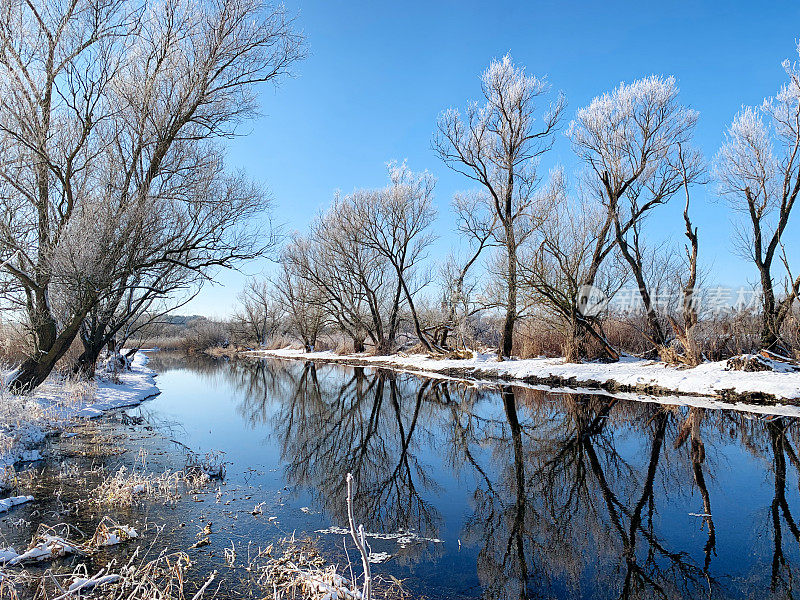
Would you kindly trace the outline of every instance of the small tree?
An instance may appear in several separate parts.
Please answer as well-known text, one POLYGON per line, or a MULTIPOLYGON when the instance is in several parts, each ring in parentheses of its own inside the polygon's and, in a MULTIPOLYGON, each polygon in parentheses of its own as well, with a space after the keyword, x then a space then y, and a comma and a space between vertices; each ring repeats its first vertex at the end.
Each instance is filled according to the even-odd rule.
POLYGON ((494 235, 496 228, 496 217, 485 197, 480 194, 456 194, 452 204, 457 217, 457 232, 466 239, 470 247, 466 259, 459 260, 455 255, 451 255, 441 268, 440 273, 443 283, 442 305, 443 309, 442 333, 437 343, 447 348, 448 336, 454 331, 463 346, 467 321, 482 309, 474 295, 477 283, 467 277, 476 264, 484 249, 495 244, 494 235))
POLYGON ((269 280, 265 279, 252 279, 239 296, 239 307, 234 316, 234 321, 245 339, 252 340, 258 345, 263 347, 267 344, 268 340, 278 334, 285 316, 282 309, 276 300, 276 294, 269 280))
POLYGON ((302 341, 305 351, 310 352, 314 351, 318 338, 326 323, 322 300, 318 289, 306 279, 302 275, 291 261, 281 259, 281 267, 273 288, 276 295, 276 299, 286 316, 290 332, 296 335, 302 341))
POLYGON ((684 232, 687 242, 685 247, 686 259, 686 273, 681 278, 682 299, 681 304, 681 323, 671 317, 673 329, 684 350, 680 361, 691 366, 697 366, 702 360, 702 350, 697 340, 696 331, 699 319, 697 303, 695 296, 698 284, 698 262, 699 240, 697 227, 693 225, 690 215, 690 203, 691 199, 689 174, 686 166, 687 162, 684 148, 679 148, 679 166, 682 178, 685 195, 685 202, 683 215, 685 228, 684 232))

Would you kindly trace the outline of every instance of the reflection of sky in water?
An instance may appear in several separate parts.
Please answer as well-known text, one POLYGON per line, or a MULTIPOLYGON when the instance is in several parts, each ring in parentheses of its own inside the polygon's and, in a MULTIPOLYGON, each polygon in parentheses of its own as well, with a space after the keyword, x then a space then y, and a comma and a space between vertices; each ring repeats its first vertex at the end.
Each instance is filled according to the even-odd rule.
MULTIPOLYGON (((732 412, 679 408, 664 411, 659 405, 609 400, 601 397, 552 395, 520 388, 478 391, 461 385, 425 382, 412 376, 296 362, 217 361, 201 358, 180 362, 165 355, 153 355, 161 395, 128 413, 146 415, 162 435, 135 442, 149 447, 151 468, 169 466, 176 456, 166 436, 199 451, 222 450, 230 464, 220 503, 210 494, 170 509, 172 521, 189 524, 169 538, 177 544, 191 541, 201 519, 214 521, 213 544, 200 557, 200 564, 212 565, 229 541, 264 543, 282 533, 307 532, 344 524, 344 474, 352 470, 360 485, 356 511, 369 531, 391 533, 408 526, 443 543, 419 542, 399 548, 396 540, 373 539, 373 550, 395 555, 375 570, 407 578, 408 587, 432 598, 520 597, 525 580, 530 596, 599 598, 708 597, 709 584, 714 597, 753 597, 787 597, 798 559, 798 443, 800 424, 788 418, 768 422, 732 412), (704 515, 704 492, 709 497, 715 537, 711 548, 708 524, 704 515), (258 502, 265 502, 263 516, 249 514, 258 502)), ((329 548, 341 543, 341 536, 322 535, 329 548)))

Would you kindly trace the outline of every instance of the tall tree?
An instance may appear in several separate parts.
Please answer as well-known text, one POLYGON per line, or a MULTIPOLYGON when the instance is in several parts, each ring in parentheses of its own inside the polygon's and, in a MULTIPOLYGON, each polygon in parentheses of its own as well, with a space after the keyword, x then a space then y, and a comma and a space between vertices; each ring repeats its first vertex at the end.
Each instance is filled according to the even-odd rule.
POLYGON ((125 0, 69 0, 57 2, 30 2, 11 0, 2 4, 0 19, 0 161, 1 245, 16 252, 15 258, 4 266, 23 296, 22 304, 33 345, 31 355, 16 371, 9 385, 14 392, 29 389, 41 383, 73 341, 87 312, 96 301, 98 289, 103 289, 111 279, 124 237, 131 232, 126 208, 111 203, 111 194, 101 186, 105 152, 110 146, 108 121, 115 110, 108 98, 120 68, 125 40, 139 32, 139 16, 125 0))
POLYGON ((524 68, 515 66, 510 56, 506 55, 501 60, 493 60, 481 77, 481 88, 485 104, 470 103, 463 117, 458 110, 450 109, 440 115, 433 143, 434 150, 447 165, 485 188, 497 220, 496 238, 504 250, 504 307, 505 315, 499 351, 500 358, 512 355, 514 327, 518 319, 518 250, 545 216, 536 193, 540 182, 538 159, 551 148, 555 131, 565 107, 565 99, 560 95, 541 113, 537 104, 549 94, 550 86, 545 79, 527 75, 524 68))
POLYGON ((574 150, 586 166, 587 187, 599 200, 605 210, 603 235, 598 236, 594 254, 595 259, 582 285, 591 286, 602 261, 615 244, 627 263, 638 287, 649 328, 648 337, 657 348, 666 342, 665 329, 657 314, 645 268, 646 254, 643 244, 644 221, 653 209, 668 202, 683 187, 685 178, 690 184, 700 176, 702 169, 697 153, 685 153, 682 167, 679 157, 681 147, 688 147, 697 119, 697 113, 681 105, 678 99, 678 88, 673 77, 652 76, 626 84, 621 84, 611 92, 595 98, 588 106, 577 111, 568 131, 574 150))
MULTIPOLYGON (((17 258, 5 267, 24 295, 24 307, 35 347, 9 384, 14 392, 29 390, 40 384, 73 341, 86 317, 102 296, 157 263, 183 263, 188 255, 213 253, 220 238, 217 199, 213 194, 189 203, 172 193, 190 183, 195 190, 210 173, 219 174, 219 154, 210 143, 216 137, 234 135, 236 124, 255 113, 255 84, 281 76, 303 54, 302 45, 283 9, 268 9, 258 0, 234 0, 216 3, 175 0, 138 4, 122 0, 64 0, 56 2, 13 0, 3 4, 0 24, 0 166, 0 236, 5 247, 18 251, 17 258), (148 254, 131 245, 147 231, 147 214, 155 209, 174 217, 166 230, 173 234, 187 218, 206 234, 164 245, 169 233, 156 239, 156 252, 148 254), (53 305, 57 297, 62 299, 60 309, 53 305)), ((225 187, 224 179, 211 182, 214 189, 225 187)))
POLYGON ((787 60, 783 64, 788 80, 774 98, 768 98, 758 107, 745 107, 737 114, 727 132, 726 138, 717 158, 716 173, 723 193, 733 208, 745 216, 738 230, 738 248, 741 254, 753 262, 757 270, 762 293, 760 344, 764 349, 786 351, 786 345, 781 339, 781 328, 800 292, 800 275, 792 274, 784 244, 784 237, 800 188, 800 66, 787 60), (782 263, 785 272, 782 276, 775 272, 776 262, 782 263))

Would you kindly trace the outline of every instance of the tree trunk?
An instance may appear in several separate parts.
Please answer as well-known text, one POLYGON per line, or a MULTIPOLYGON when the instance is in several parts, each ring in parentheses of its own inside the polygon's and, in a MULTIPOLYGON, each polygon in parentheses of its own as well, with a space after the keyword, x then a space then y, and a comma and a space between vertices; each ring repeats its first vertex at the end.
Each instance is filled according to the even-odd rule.
POLYGON ((95 375, 97 362, 105 344, 105 337, 102 333, 104 328, 99 327, 95 327, 94 330, 82 330, 80 337, 84 349, 73 367, 73 373, 87 379, 92 379, 95 375))
POLYGON ((103 346, 96 347, 91 344, 87 346, 84 342, 84 349, 73 367, 73 373, 85 379, 91 379, 95 377, 97 363, 103 346))
MULTIPOLYGON (((50 348, 46 351, 40 347, 40 352, 33 356, 28 358, 17 368, 8 384, 8 390, 13 394, 28 393, 43 383, 50 374, 58 361, 66 354, 77 335, 82 321, 86 314, 82 314, 80 318, 76 317, 62 333, 55 337, 50 348)), ((44 339, 36 331, 37 339, 44 339)), ((45 328, 49 328, 49 324, 45 324, 45 328)))
POLYGON ((514 328, 517 318, 517 262, 515 236, 512 225, 506 227, 506 240, 508 257, 507 272, 507 298, 506 313, 503 328, 500 346, 500 359, 511 357, 513 349, 513 336, 514 328))
POLYGON ((568 324, 567 340, 563 350, 564 354, 564 358, 566 362, 575 363, 580 362, 581 352, 581 342, 582 332, 579 326, 576 316, 574 314, 570 316, 568 324))
POLYGON ((634 249, 632 253, 620 227, 619 221, 615 220, 616 233, 618 245, 623 256, 628 263, 639 289, 640 296, 643 303, 649 330, 648 338, 657 350, 666 344, 666 336, 659 320, 644 276, 638 241, 638 234, 634 233, 634 249))
POLYGON ((775 296, 773 286, 769 265, 759 265, 761 283, 763 296, 762 307, 762 322, 760 336, 760 345, 762 349, 783 353, 786 351, 780 343, 780 339, 779 332, 781 323, 778 322, 775 296))

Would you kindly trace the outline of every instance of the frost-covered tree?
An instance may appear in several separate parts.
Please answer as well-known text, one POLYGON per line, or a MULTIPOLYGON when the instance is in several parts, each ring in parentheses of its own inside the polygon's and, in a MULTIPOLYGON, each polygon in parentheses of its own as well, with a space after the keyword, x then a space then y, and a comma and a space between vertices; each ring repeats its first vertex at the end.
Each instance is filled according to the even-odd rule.
POLYGON ((715 172, 723 193, 734 210, 743 214, 743 222, 738 231, 738 250, 755 264, 762 292, 762 319, 759 344, 765 349, 786 351, 785 345, 781 340, 781 328, 800 292, 800 275, 792 274, 785 247, 785 234, 800 188, 800 66, 787 60, 783 65, 788 79, 774 98, 768 98, 758 107, 745 107, 737 114, 727 132, 725 141, 717 157, 715 172), (783 274, 775 273, 776 269, 784 270, 783 274))
POLYGON ((666 333, 652 300, 652 289, 646 273, 647 251, 644 245, 643 222, 653 209, 667 202, 683 187, 685 178, 691 185, 702 173, 702 164, 698 154, 684 152, 683 168, 679 156, 681 149, 689 146, 698 114, 680 104, 678 97, 678 88, 673 77, 652 76, 628 84, 622 83, 612 91, 596 98, 586 107, 578 110, 567 132, 575 151, 586 167, 586 189, 597 198, 604 208, 599 219, 602 225, 595 240, 591 261, 582 285, 593 285, 602 263, 614 248, 618 248, 628 265, 639 289, 648 323, 647 336, 657 348, 666 343, 666 333))
POLYGON ((126 1, 68 0, 56 2, 29 2, 10 0, 0 7, 0 187, 0 243, 16 257, 5 265, 4 275, 12 277, 33 343, 32 354, 17 371, 9 386, 16 392, 39 385, 70 345, 99 292, 112 280, 122 238, 130 232, 130 210, 111 202, 111 194, 100 185, 105 164, 104 153, 112 144, 108 120, 114 109, 108 97, 120 65, 126 39, 137 32, 138 20, 132 6, 126 1))
MULTIPOLYGON (((397 284, 394 306, 399 306, 399 298, 403 298, 410 313, 415 332, 421 344, 429 350, 433 349, 429 337, 424 330, 414 302, 414 296, 428 281, 424 278, 420 280, 418 271, 419 263, 424 259, 428 247, 435 239, 430 229, 436 217, 436 210, 433 204, 433 192, 436 179, 428 172, 416 173, 410 170, 405 163, 389 162, 388 167, 390 185, 378 190, 359 190, 353 193, 350 200, 353 210, 345 213, 351 220, 350 227, 359 231, 359 243, 385 259, 392 270, 397 284)), ((394 339, 390 339, 389 343, 394 344, 394 339)))
POLYGON ((283 254, 283 259, 292 262, 299 275, 310 282, 319 292, 323 311, 352 342, 354 351, 363 351, 367 337, 380 352, 388 351, 395 338, 400 321, 401 294, 394 292, 398 288, 387 260, 383 255, 361 243, 361 232, 352 196, 337 196, 330 207, 314 219, 307 235, 297 235, 283 254))
MULTIPOLYGON (((199 256, 199 264, 218 265, 253 253, 238 244, 253 242, 235 223, 252 212, 245 203, 231 214, 229 190, 240 186, 220 169, 220 154, 209 141, 234 134, 236 124, 255 113, 255 84, 275 78, 302 56, 302 45, 283 9, 270 9, 257 0, 238 0, 220 3, 171 0, 137 3, 124 0, 61 0, 54 2, 11 0, 3 4, 0 31, 0 239, 4 247, 17 253, 3 271, 13 280, 34 341, 34 353, 19 367, 9 386, 17 392, 39 385, 68 348, 96 303, 130 284, 140 285, 145 272, 170 263, 190 270, 189 261, 199 256), (155 243, 155 251, 143 251, 137 242, 155 243), (154 234, 152 214, 161 216, 154 234), (212 194, 197 195, 203 187, 212 194)), ((264 206, 263 196, 255 203, 264 206)))
POLYGON ((527 75, 524 69, 515 65, 507 54, 501 60, 493 60, 481 77, 481 88, 485 103, 470 103, 463 115, 456 109, 447 110, 440 115, 433 143, 434 150, 448 166, 481 185, 485 191, 492 211, 497 217, 495 237, 504 249, 503 306, 505 316, 499 352, 502 358, 512 354, 514 326, 518 319, 518 249, 530 236, 545 214, 537 194, 540 178, 538 170, 539 158, 551 148, 554 133, 564 109, 566 100, 560 95, 543 109, 538 105, 550 94, 550 85, 545 79, 527 75))

